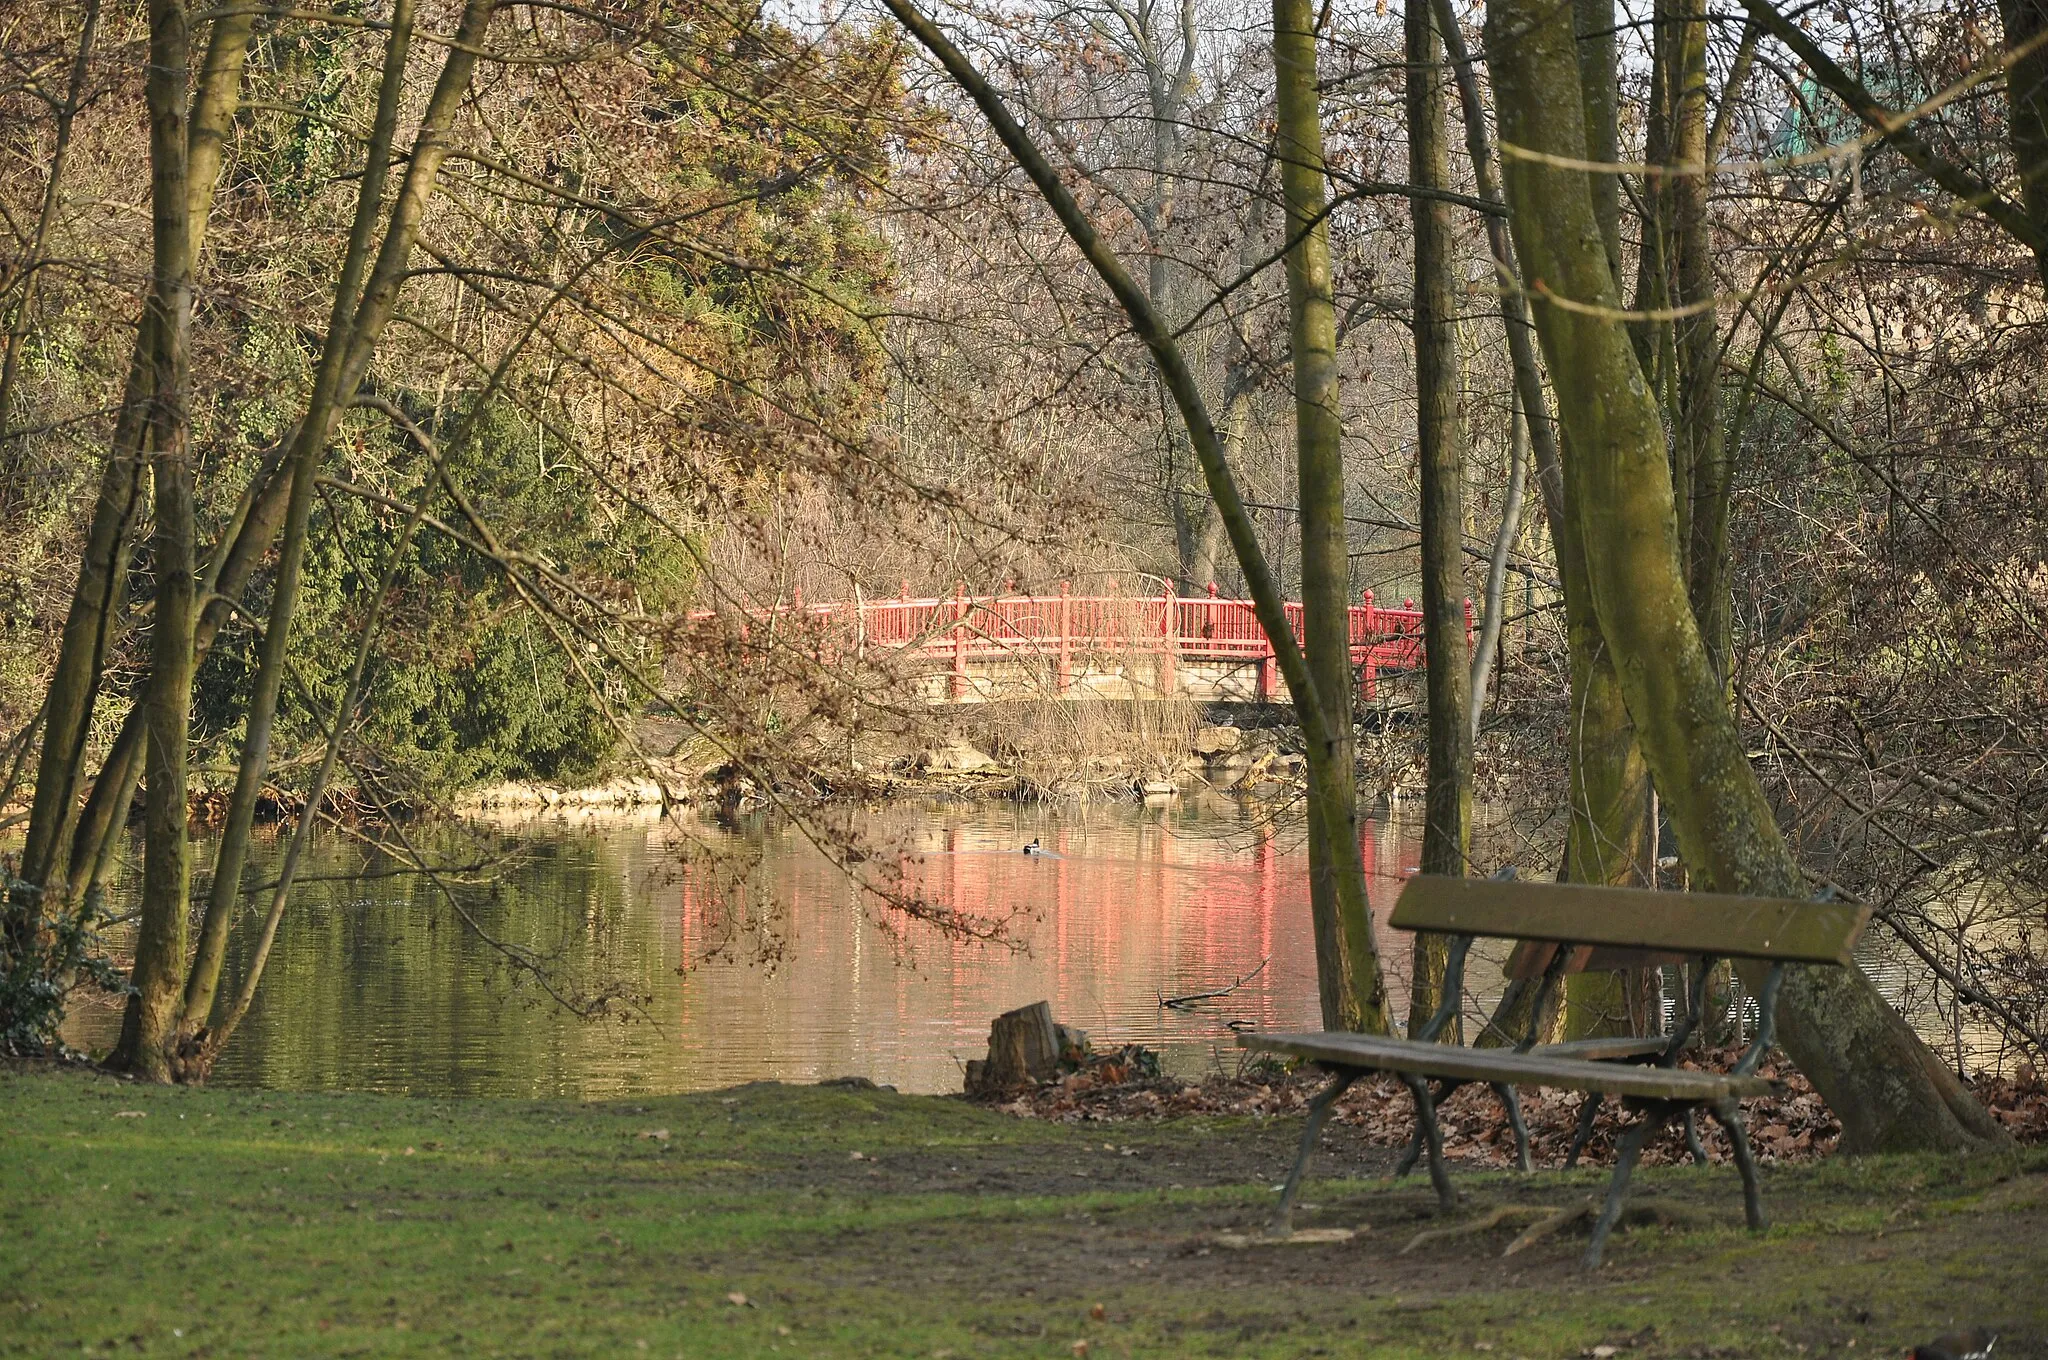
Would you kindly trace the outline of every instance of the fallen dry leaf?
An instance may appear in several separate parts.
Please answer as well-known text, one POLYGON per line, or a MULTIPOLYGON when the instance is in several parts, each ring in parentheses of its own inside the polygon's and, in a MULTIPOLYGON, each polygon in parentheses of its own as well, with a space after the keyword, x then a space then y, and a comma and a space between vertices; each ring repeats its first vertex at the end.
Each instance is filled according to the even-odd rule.
MULTIPOLYGON (((1016 1116, 1063 1123, 1154 1121, 1191 1115, 1273 1116, 1301 1114, 1328 1079, 1316 1071, 1255 1070, 1257 1075, 1211 1077, 1198 1083, 1163 1077, 1106 1084, 1097 1069, 1007 1097, 993 1108, 1016 1116)), ((1743 1103, 1755 1155, 1764 1163, 1818 1160, 1834 1151, 1841 1125, 1804 1077, 1786 1062, 1772 1068, 1787 1087, 1782 1095, 1743 1103)), ((1501 1107, 1487 1087, 1465 1086, 1438 1108, 1448 1155, 1457 1162, 1499 1167, 1513 1165, 1515 1143, 1501 1107)), ((1405 1088, 1391 1077, 1356 1083, 1335 1108, 1334 1117, 1377 1147, 1405 1146, 1413 1135, 1413 1104, 1405 1088)), ((2037 1071, 2022 1067, 2010 1079, 1979 1075, 1970 1085, 1989 1112, 2022 1144, 2048 1143, 2048 1088, 2037 1071)), ((1584 1097, 1580 1093, 1532 1088, 1520 1090, 1520 1102, 1530 1132, 1532 1157, 1541 1165, 1560 1165, 1571 1140, 1584 1097)), ((1583 1156, 1594 1165, 1611 1160, 1617 1138, 1635 1120, 1614 1101, 1603 1102, 1593 1136, 1583 1156)), ((1644 1150, 1644 1164, 1667 1165, 1690 1161, 1681 1128, 1673 1123, 1644 1150)), ((1732 1157, 1724 1132, 1704 1117, 1699 1128, 1710 1160, 1726 1164, 1732 1157)), ((1736 1049, 1688 1054, 1682 1066, 1724 1071, 1736 1059, 1736 1049)))

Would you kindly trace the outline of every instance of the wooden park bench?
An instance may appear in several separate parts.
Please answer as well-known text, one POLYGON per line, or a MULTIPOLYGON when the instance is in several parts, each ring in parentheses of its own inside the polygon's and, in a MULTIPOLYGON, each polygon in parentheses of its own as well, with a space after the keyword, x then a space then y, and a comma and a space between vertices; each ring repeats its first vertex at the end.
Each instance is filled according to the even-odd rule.
POLYGON ((1417 876, 1406 884, 1390 922, 1396 929, 1451 935, 1441 1007, 1416 1036, 1406 1040, 1342 1032, 1241 1034, 1241 1047, 1303 1058, 1333 1073, 1333 1082, 1311 1101, 1301 1147, 1282 1193, 1273 1235, 1288 1236, 1296 1196, 1330 1110, 1348 1087, 1367 1073, 1393 1073, 1407 1086, 1417 1104, 1417 1140, 1426 1149, 1432 1180, 1444 1211, 1455 1207, 1435 1114, 1436 1100, 1459 1084, 1486 1083, 1504 1100, 1523 1169, 1530 1167, 1527 1137, 1513 1088, 1532 1085, 1589 1093, 1567 1164, 1576 1159, 1603 1096, 1613 1094, 1644 1117, 1621 1136, 1612 1178, 1584 1260, 1595 1268, 1623 1205, 1632 1171, 1648 1139, 1670 1119, 1683 1119, 1695 1160, 1705 1160, 1692 1120, 1703 1108, 1726 1129, 1744 1188, 1746 1216, 1752 1229, 1765 1227, 1756 1167, 1740 1116, 1740 1100, 1772 1094, 1779 1084, 1753 1074, 1774 1039, 1776 1002, 1788 964, 1845 965, 1870 916, 1867 906, 1561 884, 1417 876), (1669 1037, 1534 1044, 1532 1031, 1516 1048, 1471 1048, 1435 1042, 1461 1008, 1464 964, 1475 937, 1520 940, 1510 972, 1541 967, 1530 1015, 1539 1017, 1560 978, 1574 969, 1634 967, 1685 959, 1695 963, 1685 1012, 1669 1037), (1681 1050, 1702 1021, 1709 975, 1722 959, 1766 960, 1772 965, 1759 995, 1756 1037, 1728 1073, 1678 1069, 1681 1050))

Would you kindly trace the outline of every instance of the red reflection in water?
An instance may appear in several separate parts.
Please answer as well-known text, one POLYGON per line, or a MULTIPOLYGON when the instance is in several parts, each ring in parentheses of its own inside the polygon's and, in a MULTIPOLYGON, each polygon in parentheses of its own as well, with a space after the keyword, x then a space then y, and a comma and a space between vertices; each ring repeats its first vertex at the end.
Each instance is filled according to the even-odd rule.
MULTIPOLYGON (((958 1089, 962 1061, 980 1055, 992 1015, 1043 998, 1062 1022, 1089 1030, 1099 1042, 1139 1041, 1165 1050, 1169 1067, 1185 1071, 1236 1058, 1228 1020, 1270 1029, 1319 1026, 1305 851, 1295 834, 1214 817, 1169 819, 1105 816, 1068 820, 980 812, 934 827, 903 826, 905 883, 936 907, 1010 923, 1017 950, 901 928, 809 847, 773 844, 748 898, 713 906, 706 881, 685 874, 676 920, 684 959, 699 959, 741 906, 772 899, 784 948, 771 972, 747 963, 711 962, 688 973, 681 982, 683 1064, 703 1085, 761 1077, 803 1080, 858 1073, 911 1090, 958 1089), (1221 988, 1259 968, 1267 967, 1238 990, 1185 1013, 1160 1008, 1159 997, 1221 988), (1025 855, 1019 848, 1035 836, 1050 855, 1025 855)), ((1400 881, 1416 851, 1393 829, 1368 820, 1362 830, 1373 907, 1396 1006, 1405 1006, 1407 946, 1384 927, 1400 881)))

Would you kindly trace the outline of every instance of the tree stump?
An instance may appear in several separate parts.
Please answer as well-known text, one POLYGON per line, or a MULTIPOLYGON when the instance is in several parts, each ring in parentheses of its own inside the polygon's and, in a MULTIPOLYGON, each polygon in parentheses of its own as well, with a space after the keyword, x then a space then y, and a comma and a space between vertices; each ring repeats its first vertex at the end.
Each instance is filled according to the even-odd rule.
POLYGON ((967 1063, 966 1093, 978 1096, 1001 1094, 1056 1076, 1059 1053, 1058 1038, 1048 1002, 1042 1001, 997 1016, 992 1024, 987 1059, 967 1063))

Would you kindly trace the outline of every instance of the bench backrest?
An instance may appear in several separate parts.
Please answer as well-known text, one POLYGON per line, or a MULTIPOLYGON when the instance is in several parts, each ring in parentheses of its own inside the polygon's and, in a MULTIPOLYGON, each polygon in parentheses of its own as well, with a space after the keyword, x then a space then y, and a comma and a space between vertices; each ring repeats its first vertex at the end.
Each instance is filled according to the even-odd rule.
POLYGON ((1515 947, 1503 968, 1504 976, 1513 979, 1537 978, 1551 968, 1557 952, 1563 949, 1569 955, 1558 969, 1561 974, 1593 973, 1626 969, 1688 964, 1700 955, 1670 951, 1562 944, 1523 939, 1515 947))
POLYGON ((1849 965, 1852 949, 1871 917, 1868 906, 1716 894, 1668 892, 1548 882, 1526 882, 1419 875, 1407 881, 1390 921, 1394 928, 1592 947, 1596 951, 1747 958, 1793 963, 1849 965))

